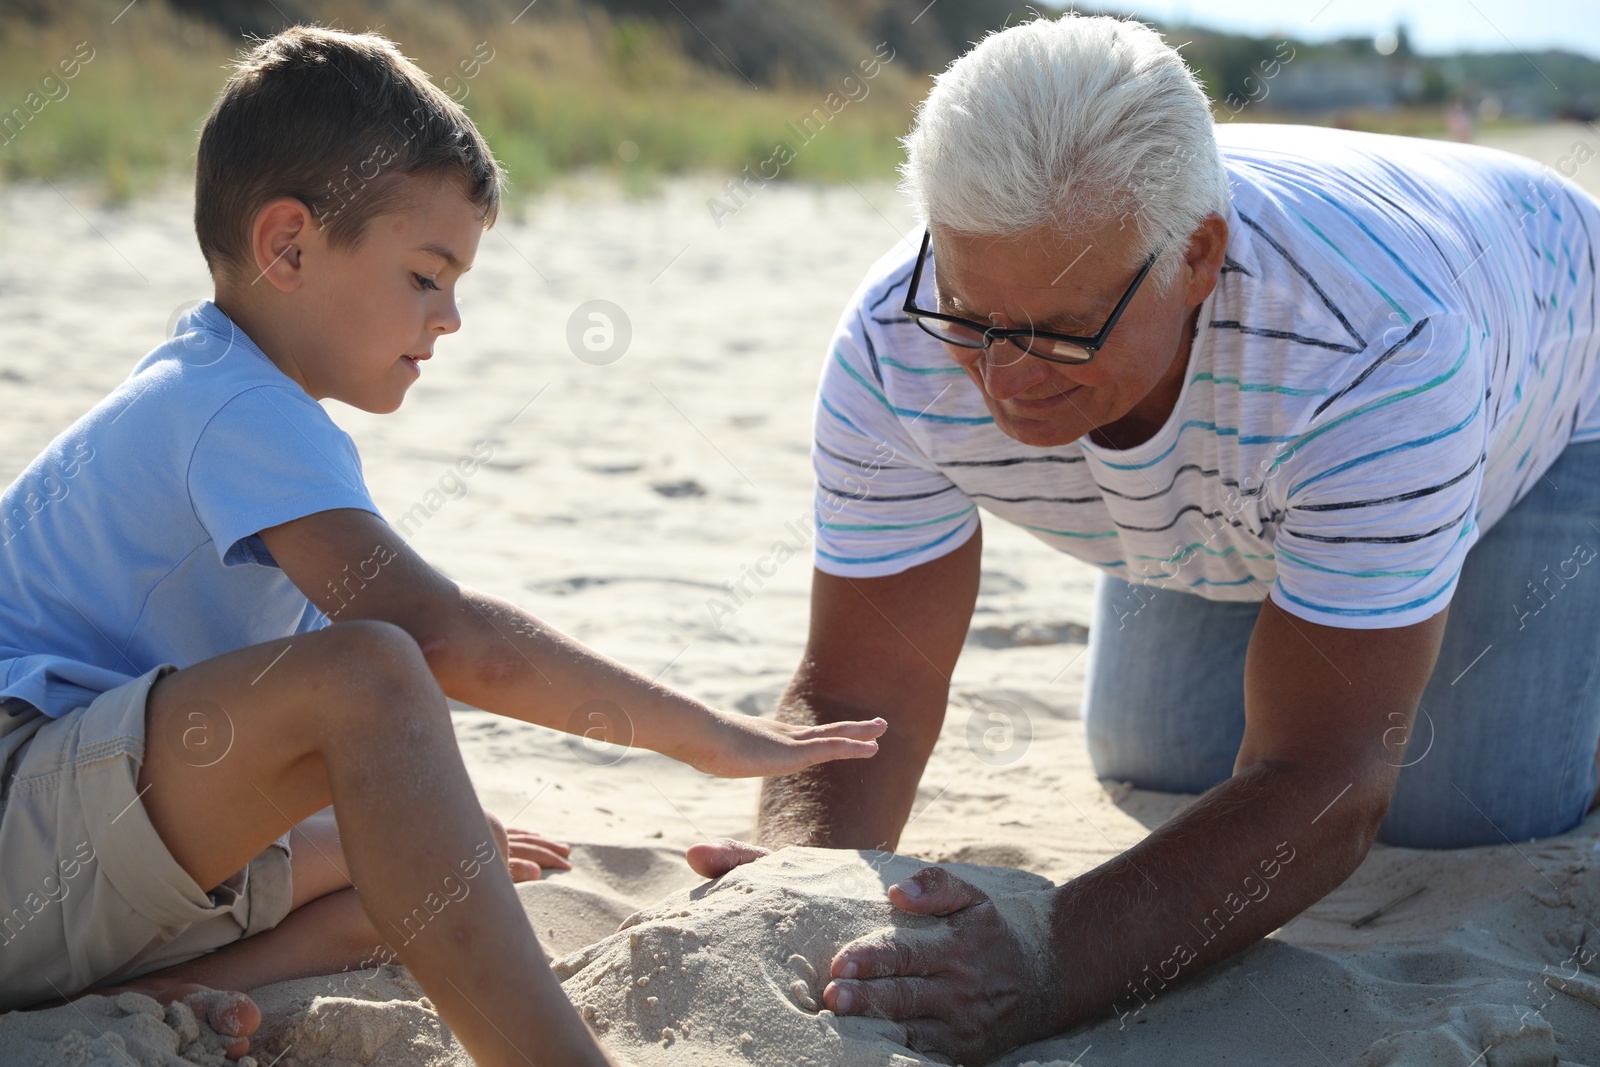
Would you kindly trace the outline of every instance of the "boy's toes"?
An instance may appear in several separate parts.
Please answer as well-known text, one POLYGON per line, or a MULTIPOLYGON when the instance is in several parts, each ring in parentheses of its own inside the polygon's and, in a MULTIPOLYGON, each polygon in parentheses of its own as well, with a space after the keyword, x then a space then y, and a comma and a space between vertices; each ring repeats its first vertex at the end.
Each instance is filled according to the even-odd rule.
POLYGON ((690 846, 686 854, 687 863, 696 873, 706 878, 719 878, 735 868, 770 854, 770 850, 733 839, 724 838, 708 843, 701 843, 690 846))
POLYGON ((161 1004, 179 1000, 188 1005, 198 1018, 204 1020, 219 1036, 229 1039, 223 1048, 229 1058, 237 1059, 247 1053, 249 1046, 248 1036, 259 1028, 262 1019, 259 1007, 244 993, 217 990, 195 984, 185 984, 168 989, 156 998, 161 1004))

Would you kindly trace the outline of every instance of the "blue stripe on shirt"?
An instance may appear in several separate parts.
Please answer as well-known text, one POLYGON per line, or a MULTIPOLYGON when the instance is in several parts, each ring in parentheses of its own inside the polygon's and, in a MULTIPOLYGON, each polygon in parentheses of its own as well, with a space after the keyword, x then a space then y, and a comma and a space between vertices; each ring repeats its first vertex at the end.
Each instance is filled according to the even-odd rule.
POLYGON ((826 551, 818 545, 814 548, 818 555, 836 562, 847 564, 866 564, 890 561, 919 553, 938 545, 973 525, 964 522, 941 537, 921 545, 888 554, 870 557, 850 557, 837 555, 826 551))
POLYGON ((1451 587, 1451 582, 1446 582, 1430 595, 1389 607, 1379 608, 1344 608, 1325 605, 1295 596, 1284 589, 1280 580, 1272 591, 1274 596, 1279 595, 1292 602, 1322 613, 1350 617, 1371 617, 1402 612, 1425 605, 1436 599, 1451 587))
POLYGON ((941 415, 897 407, 892 403, 845 360, 842 354, 836 346, 832 351, 836 360, 842 368, 888 410, 898 416, 916 419, 926 418, 931 422, 965 425, 984 425, 993 423, 993 417, 977 417, 941 415))

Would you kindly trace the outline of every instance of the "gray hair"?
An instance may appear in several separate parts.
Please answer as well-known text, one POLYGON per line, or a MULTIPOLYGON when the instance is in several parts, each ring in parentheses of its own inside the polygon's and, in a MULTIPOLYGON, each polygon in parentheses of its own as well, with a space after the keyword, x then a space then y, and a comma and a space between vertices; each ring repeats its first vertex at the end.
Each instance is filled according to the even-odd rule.
POLYGON ((1063 237, 1077 237, 1119 220, 1134 225, 1141 260, 1167 241, 1149 281, 1164 291, 1175 277, 1186 238, 1210 212, 1226 216, 1230 197, 1205 92, 1178 54, 1153 29, 1128 19, 1068 14, 1056 19, 1036 18, 987 36, 938 76, 903 144, 908 152, 900 186, 926 222, 963 234, 1011 238, 1047 227, 1063 237))

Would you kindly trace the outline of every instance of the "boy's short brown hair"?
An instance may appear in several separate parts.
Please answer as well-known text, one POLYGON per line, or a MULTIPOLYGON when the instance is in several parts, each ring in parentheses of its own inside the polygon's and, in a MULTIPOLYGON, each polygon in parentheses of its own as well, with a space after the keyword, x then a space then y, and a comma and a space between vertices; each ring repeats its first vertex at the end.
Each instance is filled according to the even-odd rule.
POLYGON ((357 34, 310 26, 296 26, 267 39, 242 56, 204 123, 199 141, 195 193, 195 225, 200 247, 214 276, 223 264, 249 264, 249 230, 258 209, 274 198, 290 195, 307 203, 335 247, 356 245, 370 219, 396 205, 401 175, 435 175, 453 179, 489 226, 498 213, 502 172, 482 136, 458 104, 438 88, 386 38, 374 33, 357 34))

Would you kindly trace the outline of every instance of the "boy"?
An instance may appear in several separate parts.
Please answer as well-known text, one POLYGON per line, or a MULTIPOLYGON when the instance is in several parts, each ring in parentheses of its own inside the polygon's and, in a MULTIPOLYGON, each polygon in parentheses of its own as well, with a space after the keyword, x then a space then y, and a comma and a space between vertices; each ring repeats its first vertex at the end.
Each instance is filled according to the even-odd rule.
MULTIPOLYGON (((330 397, 378 414, 396 410, 439 337, 460 327, 452 293, 498 209, 500 169, 468 117, 384 38, 297 27, 260 44, 242 60, 204 124, 198 151, 195 227, 217 289, 122 385, 53 442, 5 493, 0 569, 0 755, 0 1008, 13 1008, 115 982, 166 998, 189 995, 241 1055, 260 1015, 245 997, 210 994, 354 965, 387 943, 410 969, 478 1064, 611 1063, 560 991, 522 911, 456 747, 445 698, 560 729, 584 703, 602 699, 627 710, 636 742, 715 775, 787 774, 824 760, 872 756, 883 720, 807 729, 717 712, 601 657, 503 601, 453 584, 416 555, 375 512, 354 446, 316 403, 330 397)), ((506 857, 561 862, 548 843, 525 834, 506 857)))

